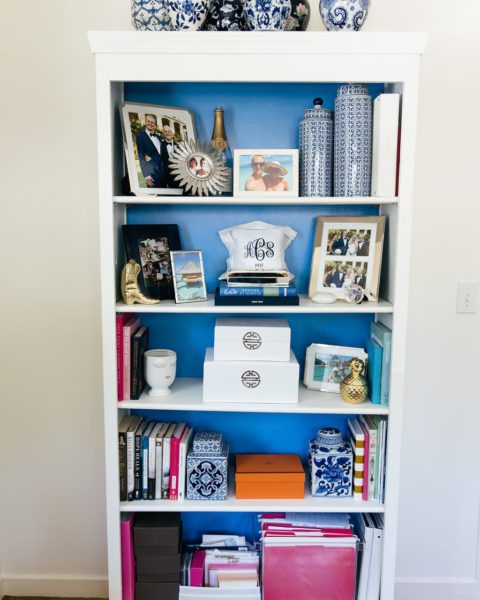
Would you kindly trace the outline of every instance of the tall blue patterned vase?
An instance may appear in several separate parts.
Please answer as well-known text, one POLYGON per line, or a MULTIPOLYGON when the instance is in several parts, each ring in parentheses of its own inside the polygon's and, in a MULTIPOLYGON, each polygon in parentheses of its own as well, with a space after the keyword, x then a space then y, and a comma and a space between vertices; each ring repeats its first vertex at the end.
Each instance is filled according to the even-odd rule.
POLYGON ((325 197, 332 196, 333 192, 333 132, 334 128, 333 111, 322 108, 323 102, 322 98, 315 98, 314 107, 304 111, 304 119, 300 125, 300 195, 325 197))
POLYGON ((370 0, 320 0, 319 4, 321 17, 327 30, 332 31, 359 31, 362 27, 367 17, 370 5, 370 0))
POLYGON ((244 11, 247 22, 247 27, 251 30, 263 30, 278 31, 286 28, 291 11, 291 0, 245 0, 244 11))
POLYGON ((137 30, 146 31, 151 31, 172 30, 171 22, 167 7, 166 0, 132 0, 131 7, 132 22, 137 30))
POLYGON ((372 100, 368 93, 368 87, 364 84, 347 84, 339 87, 335 103, 334 152, 334 195, 342 197, 363 196, 369 196, 371 188, 372 150, 372 100))

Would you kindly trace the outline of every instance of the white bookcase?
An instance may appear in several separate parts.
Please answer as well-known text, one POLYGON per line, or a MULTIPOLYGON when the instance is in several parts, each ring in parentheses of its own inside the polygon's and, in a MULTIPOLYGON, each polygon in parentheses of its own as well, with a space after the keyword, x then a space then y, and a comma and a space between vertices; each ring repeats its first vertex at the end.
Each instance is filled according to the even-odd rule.
MULTIPOLYGON (((408 294, 419 61, 426 45, 426 35, 419 33, 247 33, 174 32, 154 33, 132 32, 89 32, 89 42, 96 59, 102 300, 104 397, 109 583, 109 600, 121 600, 120 517, 122 511, 250 511, 385 512, 381 600, 393 600, 395 571, 400 456, 405 367, 405 337, 408 306, 408 294), (245 198, 121 197, 120 187, 124 166, 120 121, 118 108, 124 97, 124 86, 130 82, 160 82, 245 82, 256 84, 279 82, 293 86, 310 82, 321 83, 360 82, 385 84, 385 90, 401 92, 401 162, 398 198, 301 198, 249 200, 245 198), (316 305, 303 296, 299 307, 215 307, 211 298, 205 303, 175 305, 171 300, 150 306, 125 306, 119 300, 119 276, 124 260, 120 227, 126 222, 128 206, 151 205, 218 205, 217 210, 234 212, 241 205, 281 206, 282 210, 295 211, 295 206, 342 207, 358 205, 371 206, 387 217, 388 229, 382 270, 381 299, 379 303, 316 305), (156 410, 211 411, 213 420, 219 411, 250 413, 294 413, 315 415, 386 414, 389 420, 386 496, 384 504, 348 499, 323 499, 306 496, 304 500, 248 501, 235 499, 233 489, 226 502, 119 501, 118 452, 117 425, 122 416, 132 409, 156 410), (301 383, 299 405, 278 406, 266 405, 202 404, 202 379, 186 378, 177 380, 174 394, 165 399, 152 399, 144 395, 139 401, 117 402, 116 377, 115 314, 123 310, 148 315, 203 315, 221 313, 307 315, 309 319, 352 314, 372 314, 393 329, 390 406, 386 407, 371 404, 347 405, 336 395, 307 391, 301 383), (202 69, 192 68, 192 63, 205 65, 202 69), (255 69, 259 63, 272 68, 255 69)), ((189 107, 196 105, 193 97, 189 107)))

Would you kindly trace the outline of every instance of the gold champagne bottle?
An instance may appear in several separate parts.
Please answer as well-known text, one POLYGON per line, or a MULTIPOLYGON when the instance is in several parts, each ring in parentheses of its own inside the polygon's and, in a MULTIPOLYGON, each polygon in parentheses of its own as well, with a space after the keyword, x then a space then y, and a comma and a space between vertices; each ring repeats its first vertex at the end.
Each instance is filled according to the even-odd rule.
POLYGON ((224 113, 223 108, 217 106, 214 110, 214 126, 211 141, 211 145, 216 153, 221 159, 224 166, 228 168, 229 172, 229 177, 225 192, 221 195, 231 195, 232 191, 232 155, 225 132, 224 119, 224 113))

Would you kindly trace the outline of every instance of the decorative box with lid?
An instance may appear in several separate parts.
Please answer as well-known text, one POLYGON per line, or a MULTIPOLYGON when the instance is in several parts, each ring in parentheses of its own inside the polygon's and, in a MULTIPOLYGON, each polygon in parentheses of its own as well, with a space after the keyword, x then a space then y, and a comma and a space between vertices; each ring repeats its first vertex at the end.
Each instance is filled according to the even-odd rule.
POLYGON ((311 481, 311 496, 330 496, 341 497, 352 496, 353 490, 352 474, 353 470, 353 452, 350 444, 344 440, 340 431, 334 428, 327 427, 319 430, 315 439, 310 441, 309 448, 309 466, 311 481))
POLYGON ((192 448, 187 457, 187 500, 227 500, 228 453, 228 445, 223 441, 221 433, 212 433, 202 432, 195 435, 192 448))

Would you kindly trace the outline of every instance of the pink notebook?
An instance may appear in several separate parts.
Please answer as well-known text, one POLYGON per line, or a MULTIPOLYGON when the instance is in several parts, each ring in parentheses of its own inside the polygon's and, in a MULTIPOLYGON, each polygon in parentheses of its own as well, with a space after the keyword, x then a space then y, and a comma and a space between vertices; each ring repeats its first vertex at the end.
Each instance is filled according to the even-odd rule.
POLYGON ((122 600, 134 600, 135 592, 135 562, 133 540, 133 530, 134 514, 130 513, 122 513, 120 526, 121 540, 121 555, 122 577, 122 600))
POLYGON ((204 569, 206 554, 204 550, 195 550, 192 560, 190 568, 190 586, 201 587, 203 586, 203 577, 204 569))
POLYGON ((322 598, 330 600, 354 600, 355 588, 355 569, 356 551, 353 547, 315 546, 264 546, 263 557, 263 600, 311 600, 315 598, 322 598))

